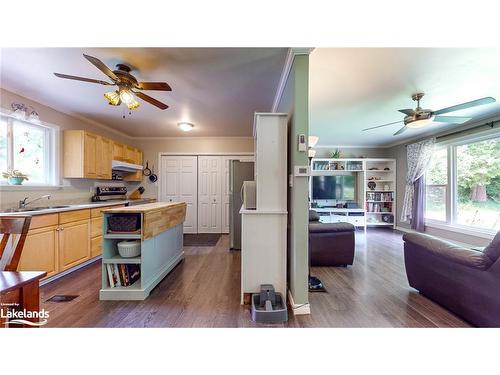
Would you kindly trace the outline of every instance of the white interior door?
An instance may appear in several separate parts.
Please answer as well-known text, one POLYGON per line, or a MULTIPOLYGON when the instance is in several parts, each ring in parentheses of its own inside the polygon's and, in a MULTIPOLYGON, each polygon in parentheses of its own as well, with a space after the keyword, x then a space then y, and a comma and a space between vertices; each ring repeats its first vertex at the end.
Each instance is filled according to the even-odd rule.
POLYGON ((198 156, 198 233, 222 233, 222 206, 221 202, 222 190, 221 184, 222 166, 222 156, 198 156))
POLYGON ((197 205, 198 201, 197 192, 197 179, 198 175, 197 170, 198 165, 196 156, 162 156, 160 162, 160 193, 159 200, 169 202, 186 202, 186 218, 184 224, 184 233, 198 233, 197 216, 198 209, 197 205))

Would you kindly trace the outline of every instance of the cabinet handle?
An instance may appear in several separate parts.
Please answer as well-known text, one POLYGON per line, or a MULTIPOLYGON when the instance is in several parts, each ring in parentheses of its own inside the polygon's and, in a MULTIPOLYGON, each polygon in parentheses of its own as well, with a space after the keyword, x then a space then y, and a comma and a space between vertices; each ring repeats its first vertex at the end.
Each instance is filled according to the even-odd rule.
POLYGON ((64 229, 64 227, 62 227, 58 230, 63 231, 64 229))

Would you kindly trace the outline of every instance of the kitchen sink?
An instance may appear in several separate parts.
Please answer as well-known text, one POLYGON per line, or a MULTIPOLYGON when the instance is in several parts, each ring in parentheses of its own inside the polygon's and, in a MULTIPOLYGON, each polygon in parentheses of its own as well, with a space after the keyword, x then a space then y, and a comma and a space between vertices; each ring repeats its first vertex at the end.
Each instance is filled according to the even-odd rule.
POLYGON ((60 205, 59 206, 55 206, 35 207, 17 208, 13 208, 5 210, 4 212, 9 213, 28 212, 46 210, 52 209, 67 208, 72 206, 66 205, 60 205))

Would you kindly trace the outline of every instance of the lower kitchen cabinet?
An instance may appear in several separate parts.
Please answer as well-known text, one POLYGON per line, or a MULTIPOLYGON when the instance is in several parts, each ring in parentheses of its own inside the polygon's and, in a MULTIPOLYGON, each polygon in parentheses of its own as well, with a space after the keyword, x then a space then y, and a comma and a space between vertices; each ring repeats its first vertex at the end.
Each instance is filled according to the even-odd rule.
POLYGON ((93 258, 102 254, 102 236, 100 236, 91 239, 91 250, 90 257, 93 258))
POLYGON ((90 220, 88 219, 79 221, 66 223, 59 227, 59 265, 60 271, 63 271, 73 267, 89 259, 90 257, 90 220))
POLYGON ((18 268, 19 271, 44 271, 48 273, 46 277, 50 277, 54 275, 58 272, 58 239, 59 235, 58 226, 56 225, 30 230, 26 238, 20 261, 18 268))

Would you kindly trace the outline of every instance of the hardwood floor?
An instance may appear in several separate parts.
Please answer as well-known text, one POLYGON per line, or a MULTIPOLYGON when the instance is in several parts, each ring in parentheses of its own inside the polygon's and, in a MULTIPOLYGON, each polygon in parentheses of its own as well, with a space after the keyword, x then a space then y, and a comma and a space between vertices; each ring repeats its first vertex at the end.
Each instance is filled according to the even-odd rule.
POLYGON ((101 269, 99 261, 41 288, 42 305, 50 314, 48 327, 275 327, 468 327, 468 324, 410 288, 407 282, 404 267, 401 233, 383 229, 375 229, 356 233, 356 255, 353 267, 314 267, 311 273, 320 278, 326 286, 328 293, 310 293, 311 315, 294 316, 290 313, 290 320, 285 324, 259 325, 251 321, 249 308, 240 305, 240 253, 228 251, 228 236, 222 236, 215 247, 185 247, 186 259, 179 265, 156 287, 146 301, 99 301, 98 296, 101 269), (56 294, 75 294, 80 296, 71 302, 60 303, 44 301, 56 294))

